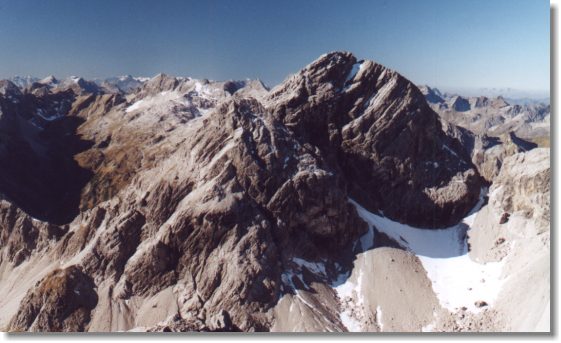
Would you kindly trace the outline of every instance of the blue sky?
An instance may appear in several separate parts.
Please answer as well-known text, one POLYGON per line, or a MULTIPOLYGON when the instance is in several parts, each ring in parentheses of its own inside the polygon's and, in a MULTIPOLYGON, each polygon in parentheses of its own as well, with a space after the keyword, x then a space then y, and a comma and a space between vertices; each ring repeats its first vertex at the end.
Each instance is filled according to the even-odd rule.
POLYGON ((549 0, 427 0, 423 1, 357 0, 294 0, 272 1, 263 0, 213 1, 51 0, 0 0, 0 79, 14 75, 59 76, 79 75, 89 78, 128 74, 149 77, 160 72, 178 75, 220 80, 229 79, 260 78, 270 85, 276 84, 325 52, 336 50, 352 51, 359 58, 372 59, 398 71, 413 81, 443 87, 469 88, 486 87, 507 87, 532 90, 549 90, 549 0))

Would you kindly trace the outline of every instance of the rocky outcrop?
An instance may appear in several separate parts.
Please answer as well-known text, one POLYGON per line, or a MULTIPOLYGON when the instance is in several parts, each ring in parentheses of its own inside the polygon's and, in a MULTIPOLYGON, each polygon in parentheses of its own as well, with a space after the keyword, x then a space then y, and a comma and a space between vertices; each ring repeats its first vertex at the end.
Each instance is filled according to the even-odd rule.
POLYGON ((533 218, 549 227, 550 220, 550 188, 551 184, 550 163, 550 150, 545 148, 539 148, 526 152, 515 154, 505 159, 500 172, 490 190, 493 195, 493 205, 498 208, 507 213, 519 212, 528 218, 533 218))
POLYGON ((470 254, 471 260, 487 263, 499 262, 502 266, 500 292, 496 300, 488 305, 495 314, 486 322, 497 323, 500 330, 524 332, 550 331, 550 258, 550 191, 551 187, 550 150, 543 148, 537 148, 530 151, 517 153, 504 159, 500 172, 489 189, 488 205, 484 206, 474 217, 472 227, 469 232, 470 254))
POLYGON ((60 331, 73 332, 86 330, 91 314, 97 303, 97 297, 92 280, 77 267, 72 267, 56 270, 48 275, 36 285, 31 288, 23 300, 18 312, 12 320, 9 327, 9 331, 60 331))
POLYGON ((512 132, 495 137, 475 134, 469 130, 442 120, 442 124, 443 128, 448 135, 455 138, 459 142, 458 149, 463 150, 465 154, 471 158, 472 163, 475 165, 479 173, 487 182, 491 183, 498 175, 501 169, 503 161, 506 157, 511 156, 517 153, 532 150, 538 146, 534 143, 527 141, 518 137, 512 132))
POLYGON ((473 152, 472 159, 473 163, 477 166, 480 173, 487 181, 491 182, 498 176, 505 158, 520 152, 528 151, 537 147, 534 143, 523 140, 517 137, 514 133, 502 135, 497 138, 493 138, 485 137, 489 140, 493 140, 497 143, 489 148, 485 147, 484 144, 473 152))
POLYGON ((0 262, 10 262, 17 266, 29 257, 32 253, 46 250, 50 247, 50 243, 59 239, 63 236, 66 230, 65 228, 45 222, 35 220, 15 206, 7 201, 0 199, 0 244, 3 248, 0 257, 0 262))

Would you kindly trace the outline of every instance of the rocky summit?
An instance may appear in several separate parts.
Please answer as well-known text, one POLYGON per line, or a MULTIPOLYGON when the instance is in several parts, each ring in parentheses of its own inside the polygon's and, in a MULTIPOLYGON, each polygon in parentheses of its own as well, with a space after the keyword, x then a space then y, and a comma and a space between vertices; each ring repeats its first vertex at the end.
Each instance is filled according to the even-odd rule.
MULTIPOLYGON (((325 54, 270 90, 260 80, 210 81, 161 74, 149 79, 128 76, 90 81, 75 76, 61 81, 53 77, 0 82, 0 329, 12 331, 420 331, 432 328, 445 331, 508 330, 519 328, 516 299, 520 275, 507 280, 509 270, 496 274, 498 296, 481 291, 472 303, 454 307, 443 298, 442 286, 451 289, 483 288, 435 279, 431 257, 464 258, 471 268, 494 268, 503 258, 513 271, 521 260, 513 242, 523 236, 549 251, 549 149, 532 150, 537 146, 502 125, 495 135, 487 135, 464 123, 480 107, 492 119, 521 110, 495 100, 450 98, 428 87, 420 89, 395 71, 343 51, 325 54), (511 224, 511 233, 531 223, 535 229, 525 234, 493 237, 500 228, 511 224), (508 223, 501 219, 508 212, 508 223)), ((543 301, 531 308, 541 316, 546 305, 543 301)), ((540 328, 545 319, 539 317, 530 329, 540 328)), ((545 260, 536 261, 539 273, 545 260)), ((526 131, 535 127, 525 120, 526 131)))

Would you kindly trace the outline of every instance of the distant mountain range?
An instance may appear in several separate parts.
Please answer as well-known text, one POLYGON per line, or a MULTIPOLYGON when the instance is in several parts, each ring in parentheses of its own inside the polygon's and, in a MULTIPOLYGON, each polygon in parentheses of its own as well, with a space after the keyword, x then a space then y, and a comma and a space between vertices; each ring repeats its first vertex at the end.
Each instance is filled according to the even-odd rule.
POLYGON ((449 96, 460 95, 466 97, 472 97, 483 96, 491 98, 498 97, 500 96, 506 99, 512 104, 522 104, 542 103, 549 104, 550 100, 550 95, 548 90, 525 90, 510 88, 463 88, 445 87, 441 88, 437 88, 444 94, 448 94, 449 96))
MULTIPOLYGON (((458 95, 468 97, 484 96, 487 97, 504 97, 510 104, 527 105, 539 103, 545 104, 549 104, 550 98, 548 91, 532 91, 509 88, 457 88, 449 87, 441 88, 431 87, 441 95, 445 94, 448 96, 458 95)), ((139 86, 144 82, 150 79, 150 77, 136 77, 129 75, 119 76, 103 78, 95 78, 91 80, 100 86, 104 85, 110 88, 117 88, 127 92, 139 86)), ((21 88, 29 87, 32 83, 41 81, 42 79, 32 76, 15 76, 8 79, 21 88)), ((71 76, 60 80, 65 82, 78 78, 75 76, 71 76)), ((55 77, 53 76, 47 76, 44 80, 55 77)))
POLYGON ((538 100, 514 102, 500 95, 496 97, 476 96, 466 96, 442 92, 436 88, 425 85, 419 87, 431 107, 444 119, 456 125, 469 129, 475 133, 496 136, 510 132, 527 139, 541 141, 545 139, 549 140, 550 118, 551 108, 548 101, 542 102, 538 100))

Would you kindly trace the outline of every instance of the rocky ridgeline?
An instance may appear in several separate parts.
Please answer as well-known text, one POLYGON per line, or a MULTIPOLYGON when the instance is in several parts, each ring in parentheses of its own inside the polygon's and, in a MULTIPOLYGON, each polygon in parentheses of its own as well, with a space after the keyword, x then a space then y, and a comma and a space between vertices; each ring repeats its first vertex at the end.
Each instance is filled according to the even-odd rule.
MULTIPOLYGON (((473 162, 470 150, 463 147, 465 136, 446 130, 417 87, 397 73, 371 61, 358 61, 351 53, 327 53, 269 92, 259 81, 218 82, 160 75, 124 91, 76 78, 71 84, 52 86, 54 81, 36 82, 22 90, 6 80, 0 83, 0 260, 3 270, 24 270, 39 262, 49 265, 38 274, 22 274, 22 280, 33 280, 16 286, 27 290, 6 300, 13 310, 6 329, 40 331, 129 330, 147 313, 160 311, 150 307, 150 300, 168 293, 170 301, 162 323, 146 320, 149 330, 244 330, 270 330, 275 320, 272 310, 287 287, 281 275, 294 257, 328 262, 344 254, 367 229, 349 199, 357 201, 372 212, 381 213, 397 221, 429 229, 450 226, 464 217, 477 201, 484 181, 473 162)), ((10 289, 8 277, 0 287, 10 289)))

